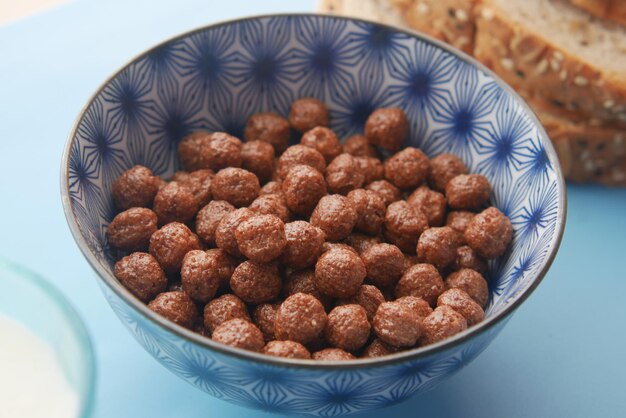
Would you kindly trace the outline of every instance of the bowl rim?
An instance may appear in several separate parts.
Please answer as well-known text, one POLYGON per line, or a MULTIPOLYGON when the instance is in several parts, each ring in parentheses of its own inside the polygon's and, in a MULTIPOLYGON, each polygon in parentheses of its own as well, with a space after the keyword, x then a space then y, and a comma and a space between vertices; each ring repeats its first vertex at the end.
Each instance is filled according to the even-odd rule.
MULTIPOLYGON (((28 268, 4 258, 0 258, 0 271, 9 271, 25 281, 40 289, 43 293, 56 307, 76 338, 84 358, 84 371, 86 387, 82 387, 76 390, 79 399, 80 409, 76 418, 89 418, 94 410, 97 386, 97 362, 93 342, 84 320, 69 299, 51 282, 39 274, 28 268)), ((27 327, 19 319, 8 317, 27 327)))
POLYGON ((334 15, 326 13, 279 13, 273 14, 254 15, 220 21, 184 32, 169 38, 153 46, 134 56, 101 83, 82 108, 70 131, 64 147, 61 163, 60 182, 62 204, 67 223, 78 246, 97 276, 120 298, 152 323, 185 340, 227 356, 279 367, 319 370, 337 370, 379 367, 420 359, 424 359, 454 348, 493 328, 512 314, 533 292, 542 281, 555 259, 562 241, 567 215, 566 185, 557 154, 550 139, 535 113, 516 91, 491 70, 471 56, 456 48, 421 32, 380 23, 372 20, 334 15), (249 21, 271 18, 274 17, 288 18, 296 17, 329 18, 375 25, 416 38, 424 42, 449 53, 462 61, 471 65, 488 75, 510 96, 518 102, 538 130, 539 136, 549 157, 555 162, 554 167, 559 188, 557 200, 561 203, 562 211, 557 219, 553 245, 540 270, 529 286, 515 296, 514 300, 498 313, 463 331, 449 338, 434 344, 381 357, 358 359, 346 361, 328 361, 324 362, 276 357, 224 345, 169 321, 152 311, 119 283, 111 273, 102 267, 91 252, 81 233, 72 210, 69 195, 69 154, 79 125, 89 107, 110 82, 130 66, 159 48, 165 45, 214 28, 249 21))

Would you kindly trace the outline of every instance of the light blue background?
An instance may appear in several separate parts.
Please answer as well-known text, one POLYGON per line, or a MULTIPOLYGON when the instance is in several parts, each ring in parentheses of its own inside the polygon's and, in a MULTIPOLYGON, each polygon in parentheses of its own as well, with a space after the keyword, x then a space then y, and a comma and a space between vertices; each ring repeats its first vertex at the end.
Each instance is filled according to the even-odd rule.
MULTIPOLYGON (((0 28, 0 256, 22 263, 53 281, 74 303, 84 317, 95 343, 99 374, 95 416, 99 418, 152 417, 214 417, 269 416, 218 401, 184 383, 159 365, 136 343, 117 320, 97 288, 95 277, 70 236, 61 208, 58 183, 59 163, 65 138, 85 101, 104 79, 133 56, 160 41, 187 30, 213 22, 253 14, 314 10, 314 1, 241 1, 105 1, 78 0, 71 4, 0 28)), ((554 265, 540 287, 516 314, 499 337, 476 361, 433 391, 384 411, 385 415, 431 417, 529 417, 611 417, 626 416, 626 190, 613 190, 597 187, 568 185, 569 213, 564 240, 554 265)))

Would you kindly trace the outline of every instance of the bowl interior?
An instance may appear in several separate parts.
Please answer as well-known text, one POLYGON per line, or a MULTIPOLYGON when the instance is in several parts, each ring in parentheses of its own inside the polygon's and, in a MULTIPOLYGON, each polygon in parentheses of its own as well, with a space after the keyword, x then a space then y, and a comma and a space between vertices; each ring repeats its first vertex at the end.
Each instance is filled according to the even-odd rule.
POLYGON ((225 131, 240 137, 247 118, 257 111, 274 111, 285 116, 293 99, 312 95, 326 103, 331 111, 331 126, 342 138, 360 132, 372 109, 393 105, 403 108, 411 121, 410 145, 419 147, 431 156, 448 151, 461 157, 472 171, 490 177, 494 188, 492 202, 511 218, 514 229, 514 240, 507 254, 490 263, 490 297, 486 320, 499 314, 534 286, 551 261, 561 237, 565 212, 564 185, 554 149, 533 114, 511 89, 475 61, 437 42, 382 25, 353 19, 311 15, 287 15, 245 19, 212 26, 172 39, 143 54, 110 78, 88 103, 69 138, 63 170, 62 186, 69 222, 88 259, 110 286, 120 288, 112 274, 113 261, 105 237, 106 227, 115 214, 110 194, 111 183, 121 172, 138 163, 149 167, 157 174, 167 177, 179 167, 175 154, 178 141, 193 130, 225 131))

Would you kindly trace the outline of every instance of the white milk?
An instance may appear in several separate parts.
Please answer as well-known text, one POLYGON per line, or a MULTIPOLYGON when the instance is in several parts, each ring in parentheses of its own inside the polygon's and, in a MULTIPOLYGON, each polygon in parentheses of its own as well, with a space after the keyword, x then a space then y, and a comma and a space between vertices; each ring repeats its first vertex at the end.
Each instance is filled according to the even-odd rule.
POLYGON ((0 418, 77 418, 79 407, 79 400, 77 394, 69 385, 51 347, 43 340, 19 323, 5 316, 0 315, 0 418))

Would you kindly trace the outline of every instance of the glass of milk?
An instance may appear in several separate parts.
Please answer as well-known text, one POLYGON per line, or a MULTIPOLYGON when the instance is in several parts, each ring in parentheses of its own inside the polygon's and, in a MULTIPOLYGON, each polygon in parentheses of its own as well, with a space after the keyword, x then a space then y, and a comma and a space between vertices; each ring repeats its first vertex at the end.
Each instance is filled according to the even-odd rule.
POLYGON ((0 260, 0 418, 86 418, 90 416, 93 404, 95 377, 95 363, 93 350, 86 328, 76 312, 65 298, 49 283, 31 272, 13 264, 0 260))

